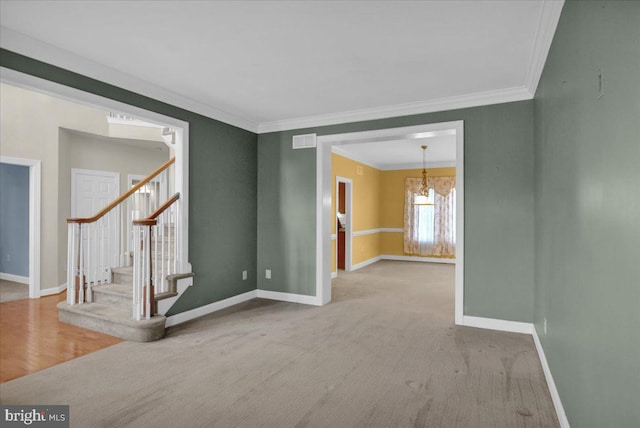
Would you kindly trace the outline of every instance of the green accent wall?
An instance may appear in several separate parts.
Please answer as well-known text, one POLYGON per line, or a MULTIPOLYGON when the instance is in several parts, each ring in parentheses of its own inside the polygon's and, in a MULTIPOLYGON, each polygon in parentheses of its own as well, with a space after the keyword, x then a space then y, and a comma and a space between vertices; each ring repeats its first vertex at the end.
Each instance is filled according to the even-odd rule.
POLYGON ((533 322, 533 248, 534 227, 533 100, 481 107, 265 134, 258 135, 258 289, 311 295, 315 295, 316 154, 314 149, 292 150, 292 135, 311 133, 323 135, 463 120, 465 129, 465 273, 464 314, 469 315, 525 322, 533 322), (265 269, 272 269, 272 280, 264 279, 265 269))
POLYGON ((189 241, 190 262, 195 273, 194 286, 188 288, 171 310, 168 315, 185 311, 242 293, 256 289, 256 192, 257 136, 253 133, 106 83, 5 50, 0 49, 0 60, 1 66, 182 120, 189 123, 189 162, 190 166, 189 187, 190 192, 189 205, 190 222, 189 241), (249 280, 242 281, 242 270, 248 270, 249 280))
POLYGON ((579 2, 567 1, 564 7, 535 98, 536 237, 535 242, 535 324, 571 427, 583 428, 634 428, 640 426, 640 226, 640 2, 605 1, 601 2, 579 2), (603 71, 603 94, 599 93, 599 70, 603 71), (548 332, 544 333, 545 318, 548 332))

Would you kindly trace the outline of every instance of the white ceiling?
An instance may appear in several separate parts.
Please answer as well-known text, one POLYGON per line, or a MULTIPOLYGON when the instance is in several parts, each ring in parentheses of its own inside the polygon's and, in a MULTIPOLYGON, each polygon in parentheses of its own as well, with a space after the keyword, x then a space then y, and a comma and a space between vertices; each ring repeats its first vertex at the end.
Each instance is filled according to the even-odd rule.
POLYGON ((347 1, 266 1, 256 2, 196 1, 165 1, 143 2, 5 1, 0 2, 1 46, 159 99, 258 132, 385 117, 532 98, 563 5, 563 1, 389 1, 369 2, 347 1))
POLYGON ((430 137, 385 141, 380 141, 341 145, 331 147, 335 153, 382 170, 389 170, 422 168, 423 160, 422 145, 427 145, 426 158, 428 167, 448 167, 455 166, 456 154, 456 143, 455 130, 430 133, 430 137))

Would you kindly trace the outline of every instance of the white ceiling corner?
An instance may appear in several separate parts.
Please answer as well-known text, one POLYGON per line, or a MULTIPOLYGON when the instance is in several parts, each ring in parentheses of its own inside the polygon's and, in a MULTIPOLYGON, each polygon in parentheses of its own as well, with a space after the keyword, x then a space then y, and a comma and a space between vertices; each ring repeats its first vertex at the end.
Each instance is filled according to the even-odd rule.
POLYGON ((27 2, 3 1, 0 5, 1 47, 257 133, 278 131, 462 108, 530 99, 534 96, 564 1, 545 0, 506 2, 485 0, 476 2, 340 2, 308 2, 294 3, 274 1, 252 3, 216 2, 157 2, 150 13, 149 3, 121 3, 27 2), (166 31, 153 20, 169 19, 176 31, 166 31), (306 38, 290 37, 303 27, 306 38), (428 62, 431 54, 438 63, 428 62))

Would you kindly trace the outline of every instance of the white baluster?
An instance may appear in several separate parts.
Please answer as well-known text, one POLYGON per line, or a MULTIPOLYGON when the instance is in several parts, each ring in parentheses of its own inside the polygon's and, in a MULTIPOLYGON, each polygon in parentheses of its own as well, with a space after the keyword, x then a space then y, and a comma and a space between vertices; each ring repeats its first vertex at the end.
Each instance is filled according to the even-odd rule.
POLYGON ((150 232, 149 234, 150 227, 145 226, 145 246, 144 244, 145 252, 144 256, 145 262, 145 282, 146 288, 145 309, 146 319, 150 319, 151 303, 151 294, 150 273, 151 275, 150 266, 150 256, 151 258, 150 249, 150 232))
POLYGON ((78 288, 79 286, 78 295, 78 303, 84 303, 84 282, 85 276, 84 253, 83 230, 84 229, 81 223, 79 225, 79 240, 78 238, 79 246, 79 264, 80 262, 79 271, 79 275, 78 288))
POLYGON ((74 236, 74 223, 68 223, 68 240, 67 251, 68 255, 67 264, 67 304, 73 304, 72 298, 75 294, 72 294, 74 279, 73 270, 74 250, 73 246, 74 236))

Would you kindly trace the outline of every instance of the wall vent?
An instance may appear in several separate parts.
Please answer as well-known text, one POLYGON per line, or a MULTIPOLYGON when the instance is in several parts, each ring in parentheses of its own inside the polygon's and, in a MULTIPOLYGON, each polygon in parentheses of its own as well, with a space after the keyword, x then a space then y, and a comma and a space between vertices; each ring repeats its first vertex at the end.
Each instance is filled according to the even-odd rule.
POLYGON ((293 136, 293 149, 313 148, 316 147, 316 134, 305 134, 303 135, 299 135, 293 136))

